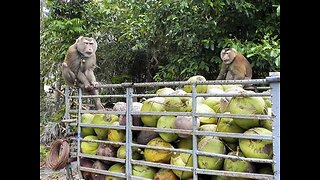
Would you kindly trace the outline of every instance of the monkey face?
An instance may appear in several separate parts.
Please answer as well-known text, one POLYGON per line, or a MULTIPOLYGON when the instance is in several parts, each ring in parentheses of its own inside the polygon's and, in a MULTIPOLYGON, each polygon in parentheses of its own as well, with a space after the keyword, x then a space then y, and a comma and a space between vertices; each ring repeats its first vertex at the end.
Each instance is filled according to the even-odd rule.
POLYGON ((222 49, 220 56, 222 61, 223 61, 224 64, 231 64, 233 61, 237 53, 233 48, 224 48, 226 49, 222 49))
POLYGON ((77 49, 83 56, 89 58, 87 57, 91 57, 94 53, 95 54, 97 47, 97 41, 96 43, 95 39, 86 37, 84 37, 80 38, 77 42, 77 46, 76 44, 77 49))

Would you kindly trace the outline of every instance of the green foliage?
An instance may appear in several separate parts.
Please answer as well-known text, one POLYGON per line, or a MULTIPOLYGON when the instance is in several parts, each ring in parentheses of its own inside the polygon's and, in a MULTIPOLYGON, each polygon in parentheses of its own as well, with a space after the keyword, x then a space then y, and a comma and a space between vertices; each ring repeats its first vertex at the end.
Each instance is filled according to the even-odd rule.
POLYGON ((48 154, 49 152, 43 144, 40 144, 40 162, 46 161, 45 160, 48 156, 48 154))
POLYGON ((220 63, 219 54, 223 47, 234 47, 247 56, 253 67, 253 78, 263 78, 271 71, 280 71, 280 0, 272 0, 259 1, 253 0, 240 0, 236 1, 228 0, 186 0, 182 1, 174 0, 124 0, 120 1, 112 0, 72 0, 68 3, 50 0, 46 2, 50 14, 43 19, 43 25, 41 31, 40 55, 41 59, 41 80, 47 83, 61 80, 59 68, 67 49, 75 40, 80 35, 94 36, 98 41, 97 62, 99 67, 96 71, 97 79, 105 83, 137 82, 183 80, 193 75, 200 74, 211 80, 216 78, 219 72, 220 63))

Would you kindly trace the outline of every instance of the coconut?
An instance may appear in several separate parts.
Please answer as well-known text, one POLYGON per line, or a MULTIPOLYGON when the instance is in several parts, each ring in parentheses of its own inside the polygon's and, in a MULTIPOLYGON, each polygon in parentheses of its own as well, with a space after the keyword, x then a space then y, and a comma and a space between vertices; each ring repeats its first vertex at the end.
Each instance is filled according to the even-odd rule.
POLYGON ((116 111, 126 111, 126 102, 124 102, 118 101, 120 102, 116 102, 113 107, 113 110, 116 111))
POLYGON ((209 97, 205 99, 203 103, 204 104, 208 105, 208 106, 216 112, 219 113, 220 111, 220 105, 221 97, 209 97))
MULTIPOLYGON (((132 121, 134 126, 143 126, 143 123, 142 123, 140 115, 132 115, 132 121)), ((139 102, 133 102, 132 105, 132 111, 140 112, 143 104, 139 102)), ((120 125, 126 125, 126 115, 120 115, 119 117, 119 121, 120 125)))
POLYGON ((153 179, 157 171, 156 168, 151 167, 143 165, 132 165, 132 172, 133 176, 136 176, 146 178, 153 179))
MULTIPOLYGON (((265 140, 247 139, 240 139, 239 141, 239 145, 242 152, 247 158, 257 158, 268 159, 272 159, 273 151, 272 144, 272 140, 265 140)), ((254 127, 256 128, 252 128, 244 132, 244 134, 249 134, 268 135, 272 135, 272 132, 267 129, 260 127, 254 127)))
POLYGON ((190 149, 190 151, 193 147, 193 140, 191 135, 190 137, 186 138, 182 138, 178 139, 178 140, 177 144, 176 142, 177 148, 182 149, 190 149))
MULTIPOLYGON (((164 128, 173 129, 174 124, 176 117, 174 116, 161 116, 158 121, 157 124, 157 128, 164 128)), ((178 135, 174 133, 167 133, 159 132, 160 137, 167 142, 172 142, 176 140, 177 138, 178 140, 178 135)))
MULTIPOLYGON (((144 151, 144 156, 146 161, 154 162, 158 162, 167 163, 169 162, 172 154, 172 152, 167 150, 162 150, 145 148, 144 151)), ((147 145, 151 146, 155 146, 167 148, 173 148, 173 146, 169 143, 163 140, 162 138, 158 137, 157 137, 148 142, 147 145)))
POLYGON ((222 85, 224 91, 226 92, 233 89, 233 90, 238 89, 236 90, 241 90, 242 89, 243 91, 243 86, 240 84, 229 84, 227 85, 222 85))
MULTIPOLYGON (((214 110, 207 105, 205 104, 198 103, 197 105, 197 109, 196 112, 199 113, 217 113, 214 110)), ((215 117, 199 117, 200 122, 204 124, 215 124, 217 123, 217 119, 219 118, 215 117)))
MULTIPOLYGON (((215 124, 205 124, 203 126, 202 124, 199 128, 199 131, 210 131, 215 132, 217 127, 217 125, 215 124)), ((206 137, 208 136, 203 136, 199 135, 199 140, 200 140, 205 137, 206 137)))
MULTIPOLYGON (((99 160, 96 160, 93 165, 92 168, 95 169, 103 170, 107 170, 107 168, 108 168, 106 164, 105 164, 99 160)), ((105 180, 105 176, 104 174, 92 173, 91 172, 91 176, 93 180, 105 180)))
MULTIPOLYGON (((132 159, 137 160, 142 158, 142 156, 140 152, 141 152, 141 149, 137 147, 132 147, 132 159)), ((117 158, 125 159, 126 157, 126 146, 120 146, 117 151, 117 158)))
POLYGON ((215 89, 213 90, 218 89, 219 89, 223 91, 224 91, 223 86, 221 85, 207 85, 207 91, 205 92, 210 93, 208 92, 212 90, 210 89, 215 89))
MULTIPOLYGON (((101 156, 112 157, 116 157, 116 150, 111 144, 101 143, 100 144, 97 150, 96 154, 101 156)), ((100 160, 106 164, 111 164, 114 162, 107 160, 100 160)))
MULTIPOLYGON (((164 98, 162 97, 156 97, 148 99, 147 100, 143 102, 143 104, 141 108, 141 112, 161 112, 165 111, 164 106, 164 98)), ((160 115, 141 115, 141 120, 145 126, 156 127, 158 119, 160 118, 160 115)))
MULTIPOLYGON (((117 163, 113 165, 108 169, 108 171, 121 173, 125 173, 125 164, 119 163, 117 163)), ((105 179, 106 180, 125 180, 125 178, 122 178, 110 176, 106 176, 105 179)))
MULTIPOLYGON (((109 141, 116 142, 125 142, 126 138, 126 135, 124 130, 109 129, 107 136, 107 138, 109 141)), ((110 125, 116 126, 119 125, 119 122, 114 122, 110 125)), ((114 147, 118 147, 121 145, 115 145, 113 144, 114 147)))
MULTIPOLYGON (((81 137, 84 137, 90 135, 96 135, 96 133, 95 133, 93 128, 91 127, 81 127, 81 137)), ((93 119, 94 115, 89 113, 84 113, 86 114, 82 114, 81 118, 81 122, 84 123, 91 123, 92 119, 93 119)))
MULTIPOLYGON (((80 158, 80 166, 90 168, 92 168, 94 161, 90 159, 86 158, 82 158, 84 157, 80 158)), ((85 179, 91 179, 91 172, 85 171, 81 171, 82 173, 82 177, 85 179)))
MULTIPOLYGON (((187 101, 186 102, 186 106, 184 110, 184 112, 191 112, 192 110, 192 98, 191 98, 187 101)), ((203 97, 197 97, 196 100, 197 100, 197 104, 203 104, 203 103, 205 100, 205 98, 203 97)))
MULTIPOLYGON (((264 119, 259 121, 261 121, 261 126, 269 130, 270 131, 272 131, 272 120, 268 119, 269 120, 264 119)), ((267 114, 270 116, 272 116, 272 109, 271 108, 267 108, 267 114)))
MULTIPOLYGON (((97 150, 99 146, 99 143, 93 142, 81 141, 80 145, 81 149, 81 152, 84 154, 96 154, 97 150)), ((83 138, 85 140, 98 140, 98 138, 99 137, 90 135, 83 138)))
MULTIPOLYGON (((200 151, 213 153, 222 154, 226 154, 226 148, 223 142, 217 138, 211 137, 206 137, 202 138, 198 144, 198 148, 200 151)), ((199 168, 206 169, 216 170, 222 168, 224 160, 225 159, 213 156, 206 156, 200 155, 198 158, 198 162, 199 168)))
POLYGON ((231 99, 232 98, 225 97, 221 97, 220 101, 219 105, 220 104, 219 112, 222 113, 229 111, 228 108, 229 102, 231 99))
MULTIPOLYGON (((172 165, 174 165, 186 167, 192 167, 193 165, 192 155, 187 153, 178 152, 174 152, 171 158, 170 163, 172 165)), ((193 176, 193 173, 189 171, 175 170, 174 168, 172 171, 174 172, 176 176, 177 176, 181 179, 184 179, 189 178, 193 176)))
MULTIPOLYGON (((217 132, 222 132, 239 133, 243 133, 245 130, 240 127, 234 122, 233 118, 222 118, 218 121, 217 128, 217 132)), ((234 143, 238 142, 238 138, 225 137, 221 138, 226 142, 230 143, 234 143)), ((223 114, 230 114, 230 112, 227 112, 223 114)))
POLYGON ((138 134, 137 139, 138 140, 136 140, 138 144, 146 145, 149 141, 157 137, 159 137, 159 134, 157 132, 151 131, 140 131, 138 134))
MULTIPOLYGON (((113 123, 118 121, 118 116, 113 114, 95 114, 91 122, 91 124, 104 124, 109 125, 113 123)), ((99 139, 106 139, 108 131, 108 129, 104 128, 93 128, 99 139)))
MULTIPOLYGON (((254 173, 256 171, 255 168, 254 164, 251 162, 246 161, 238 159, 227 159, 227 157, 224 161, 224 164, 223 169, 226 171, 241 172, 254 173)), ((240 157, 244 157, 244 155, 240 152, 235 152, 237 151, 228 153, 228 155, 232 155, 240 157)))
MULTIPOLYGON (((173 128, 176 129, 192 130, 193 124, 192 116, 177 116, 174 122, 174 124, 173 128)), ((177 135, 182 138, 186 138, 191 136, 192 135, 186 134, 180 134, 178 133, 177 135)), ((197 130, 200 125, 200 122, 198 118, 197 118, 196 128, 197 130)))
MULTIPOLYGON (((200 75, 196 75, 191 77, 187 80, 187 82, 191 82, 192 83, 197 82, 206 81, 206 78, 200 75)), ((197 93, 206 93, 207 90, 207 86, 209 85, 197 85, 196 88, 197 93)), ((188 93, 191 93, 192 91, 192 85, 184 85, 183 90, 188 93)))
MULTIPOLYGON (((192 98, 188 97, 165 97, 164 103, 165 103, 164 107, 166 111, 177 112, 184 112, 186 109, 187 105, 187 101, 192 98)), ((183 90, 179 89, 174 91, 169 95, 181 95, 188 94, 183 90)))
POLYGON ((155 180, 179 180, 177 176, 175 175, 171 169, 166 169, 162 168, 155 174, 154 179, 155 180))
MULTIPOLYGON (((228 107, 229 109, 231 114, 264 114, 265 102, 262 97, 250 97, 246 96, 248 97, 233 97, 229 103, 228 107)), ((234 122, 239 126, 244 129, 248 129, 252 127, 256 127, 260 125, 260 123, 259 119, 252 119, 238 118, 234 118, 234 122)))
POLYGON ((166 87, 162 88, 161 88, 156 91, 156 94, 159 95, 168 95, 175 91, 174 89, 166 87))

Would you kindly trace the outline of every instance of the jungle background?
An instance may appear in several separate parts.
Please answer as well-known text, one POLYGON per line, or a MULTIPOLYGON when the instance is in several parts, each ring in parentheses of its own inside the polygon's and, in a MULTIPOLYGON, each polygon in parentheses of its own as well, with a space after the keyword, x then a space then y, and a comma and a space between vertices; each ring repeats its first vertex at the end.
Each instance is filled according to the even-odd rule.
POLYGON ((40 149, 40 158, 44 160, 48 149, 48 143, 62 134, 64 127, 60 122, 64 114, 64 104, 62 95, 64 84, 60 70, 60 66, 64 59, 67 49, 80 36, 90 36, 96 38, 98 45, 97 54, 97 68, 95 72, 97 79, 102 83, 144 82, 161 81, 183 81, 194 75, 202 75, 208 80, 214 80, 218 75, 221 62, 219 56, 221 49, 225 47, 233 47, 246 56, 253 68, 253 79, 266 77, 271 71, 280 71, 280 0, 141 0, 40 0, 40 149))

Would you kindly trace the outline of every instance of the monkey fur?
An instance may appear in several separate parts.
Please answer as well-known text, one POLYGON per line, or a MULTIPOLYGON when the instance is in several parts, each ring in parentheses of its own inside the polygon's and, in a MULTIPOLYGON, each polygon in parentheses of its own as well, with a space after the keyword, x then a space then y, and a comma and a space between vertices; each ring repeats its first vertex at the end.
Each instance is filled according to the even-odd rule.
MULTIPOLYGON (((97 49, 97 41, 93 38, 80 36, 73 45, 68 48, 64 61, 61 66, 62 75, 65 81, 68 86, 73 86, 78 87, 82 89, 86 92, 91 95, 99 95, 98 91, 96 87, 99 83, 97 82, 94 74, 94 70, 96 67, 96 57, 95 53, 97 49)), ((96 110, 104 109, 104 108, 99 98, 94 98, 96 110)))
POLYGON ((249 62, 241 53, 237 52, 237 50, 233 48, 223 48, 220 54, 220 57, 222 61, 222 63, 219 75, 218 74, 217 80, 240 80, 251 79, 252 77, 252 68, 250 63, 249 62))

